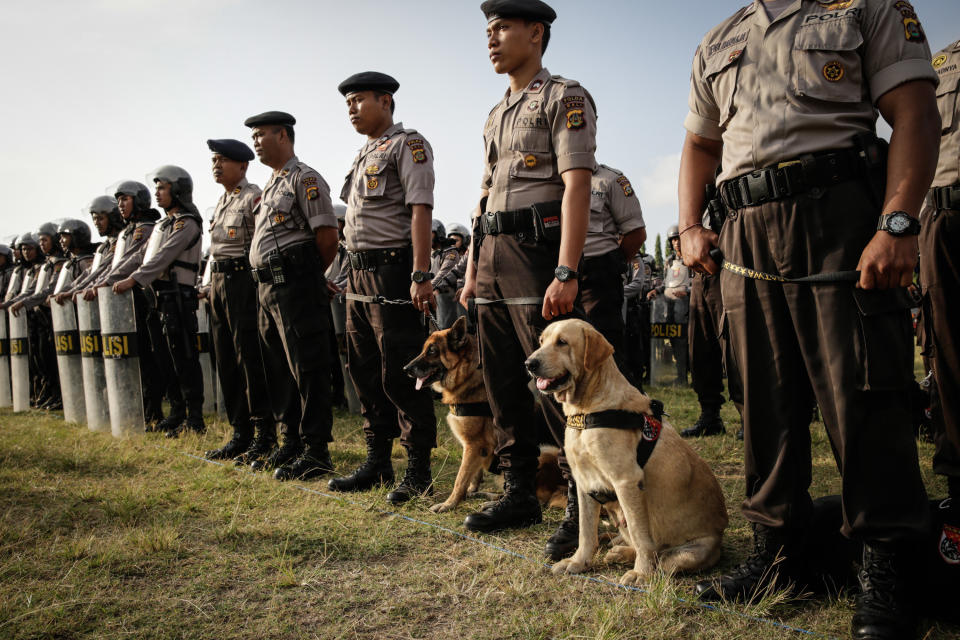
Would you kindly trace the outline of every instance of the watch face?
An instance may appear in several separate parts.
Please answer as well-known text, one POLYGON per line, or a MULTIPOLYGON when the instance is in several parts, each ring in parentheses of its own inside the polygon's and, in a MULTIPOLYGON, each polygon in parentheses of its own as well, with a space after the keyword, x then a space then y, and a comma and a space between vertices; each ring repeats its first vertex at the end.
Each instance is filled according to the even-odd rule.
POLYGON ((888 220, 887 226, 892 233, 904 233, 909 227, 910 223, 909 216, 902 214, 893 214, 888 220))

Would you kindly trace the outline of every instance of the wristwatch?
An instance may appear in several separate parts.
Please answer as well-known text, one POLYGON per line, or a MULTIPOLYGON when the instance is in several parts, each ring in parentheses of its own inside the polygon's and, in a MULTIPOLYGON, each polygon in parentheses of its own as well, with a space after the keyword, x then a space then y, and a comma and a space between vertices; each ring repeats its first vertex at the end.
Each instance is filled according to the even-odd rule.
POLYGON ((920 222, 915 218, 904 211, 895 211, 880 216, 877 229, 885 231, 896 237, 901 237, 909 235, 919 236, 920 228, 920 222))
POLYGON ((431 272, 426 272, 418 270, 411 273, 411 281, 418 284, 430 281, 434 278, 434 274, 431 272))
POLYGON ((576 271, 564 265, 560 265, 555 270, 555 278, 561 282, 566 282, 570 280, 579 280, 580 274, 576 271))

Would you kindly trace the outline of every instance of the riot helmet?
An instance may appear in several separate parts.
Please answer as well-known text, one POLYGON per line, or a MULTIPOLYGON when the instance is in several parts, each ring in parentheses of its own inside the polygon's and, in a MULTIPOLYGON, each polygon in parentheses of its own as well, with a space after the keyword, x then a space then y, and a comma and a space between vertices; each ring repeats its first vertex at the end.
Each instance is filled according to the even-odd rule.
POLYGON ((680 235, 678 225, 672 225, 668 228, 667 235, 668 242, 674 238, 679 238, 680 235))
POLYGON ((107 215, 109 220, 108 229, 121 230, 124 225, 124 221, 120 213, 117 200, 111 196, 98 196, 91 201, 83 210, 91 216, 101 215, 103 214, 107 215))
POLYGON ((192 200, 193 182, 188 172, 180 167, 173 165, 163 165, 152 172, 147 178, 154 183, 162 181, 171 185, 170 193, 173 200, 189 213, 193 213, 199 218, 199 212, 192 200))
POLYGON ((84 221, 77 219, 66 219, 58 226, 58 234, 68 234, 72 236, 71 252, 75 254, 78 250, 87 248, 91 243, 91 232, 89 227, 84 221))
POLYGON ((134 206, 135 212, 149 211, 151 203, 151 193, 147 186, 138 181, 122 181, 109 190, 113 192, 112 194, 118 201, 120 195, 127 195, 134 197, 134 206))
POLYGON ((0 255, 7 257, 7 266, 12 265, 13 261, 13 250, 6 244, 0 243, 0 255))
POLYGON ((19 248, 23 245, 31 245, 39 248, 39 242, 35 234, 30 232, 26 232, 17 237, 15 244, 16 248, 19 248))
POLYGON ((444 224, 437 218, 432 218, 432 231, 437 234, 437 240, 445 239, 447 235, 444 224))
POLYGON ((36 233, 37 236, 46 235, 53 239, 56 239, 58 232, 58 224, 55 222, 48 222, 40 225, 36 233))
POLYGON ((447 235, 458 235, 462 237, 464 246, 468 243, 470 238, 470 233, 468 229, 464 226, 458 223, 455 223, 451 225, 447 235))

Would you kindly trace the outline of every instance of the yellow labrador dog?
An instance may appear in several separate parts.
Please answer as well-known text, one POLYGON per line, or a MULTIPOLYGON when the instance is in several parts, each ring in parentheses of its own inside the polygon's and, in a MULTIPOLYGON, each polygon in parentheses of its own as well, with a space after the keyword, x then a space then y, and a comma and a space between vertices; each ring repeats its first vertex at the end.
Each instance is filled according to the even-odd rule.
POLYGON ((574 555, 553 565, 553 572, 581 573, 590 566, 598 547, 598 526, 602 504, 617 523, 623 543, 610 549, 604 562, 633 562, 633 569, 623 574, 620 583, 633 586, 649 578, 658 566, 665 572, 697 571, 711 567, 720 559, 722 535, 728 521, 724 499, 717 479, 708 466, 668 423, 661 423, 653 417, 658 404, 627 382, 612 358, 613 348, 590 324, 580 320, 566 320, 549 325, 541 336, 540 347, 525 362, 541 393, 552 394, 562 403, 567 420, 565 450, 577 487, 579 503, 579 547, 574 555))

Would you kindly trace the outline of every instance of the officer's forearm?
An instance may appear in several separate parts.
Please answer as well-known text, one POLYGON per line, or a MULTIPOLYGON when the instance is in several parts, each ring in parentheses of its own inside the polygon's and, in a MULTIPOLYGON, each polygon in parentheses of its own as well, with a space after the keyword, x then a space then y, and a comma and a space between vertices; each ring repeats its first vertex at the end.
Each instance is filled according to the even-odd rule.
POLYGON ((687 132, 683 148, 680 166, 678 191, 679 207, 679 228, 682 232, 691 225, 699 223, 702 218, 704 209, 705 187, 714 181, 715 173, 721 162, 723 143, 719 141, 709 139, 687 132))
POLYGON ((565 185, 562 203, 561 228, 561 241, 558 262, 558 266, 563 265, 575 270, 580 262, 590 216, 590 184, 592 173, 586 169, 572 169, 563 173, 561 177, 565 185))
POLYGON ((411 208, 412 212, 411 225, 411 238, 413 249, 413 271, 428 271, 430 267, 430 257, 432 233, 432 215, 431 208, 422 204, 414 204, 411 208))
POLYGON ((337 227, 319 227, 315 232, 315 239, 322 272, 326 270, 337 256, 339 240, 337 227))
POLYGON ((646 227, 641 227, 626 234, 621 238, 620 245, 621 250, 628 261, 633 259, 646 239, 646 227))
POLYGON ((886 195, 882 213, 905 211, 914 217, 918 216, 923 200, 935 173, 940 143, 941 123, 933 84, 922 79, 901 85, 881 96, 878 102, 879 109, 884 117, 892 126, 887 169, 886 195))

